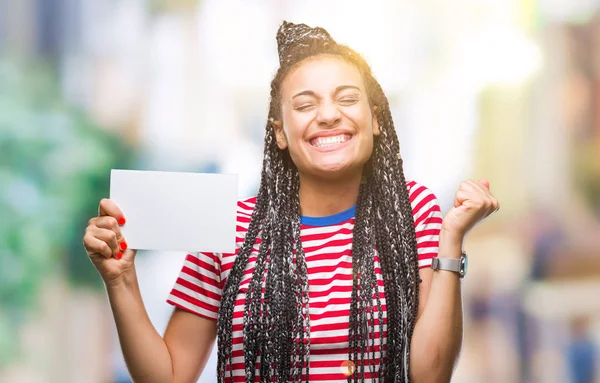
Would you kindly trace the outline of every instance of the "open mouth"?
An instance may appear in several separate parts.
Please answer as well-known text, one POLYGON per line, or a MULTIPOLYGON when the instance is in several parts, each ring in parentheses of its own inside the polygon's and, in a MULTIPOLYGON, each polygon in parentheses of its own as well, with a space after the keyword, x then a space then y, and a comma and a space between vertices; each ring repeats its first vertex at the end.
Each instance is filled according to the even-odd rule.
POLYGON ((352 136, 348 134, 341 134, 336 136, 320 137, 315 138, 310 141, 310 144, 315 147, 320 148, 328 147, 337 145, 342 144, 350 140, 352 136))

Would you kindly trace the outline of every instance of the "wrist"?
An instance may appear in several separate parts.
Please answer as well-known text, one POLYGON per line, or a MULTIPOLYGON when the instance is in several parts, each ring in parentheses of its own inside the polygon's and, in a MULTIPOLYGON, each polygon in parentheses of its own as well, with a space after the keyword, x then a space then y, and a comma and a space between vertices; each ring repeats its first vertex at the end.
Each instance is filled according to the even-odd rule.
POLYGON ((105 287, 108 293, 119 291, 129 290, 134 289, 137 285, 137 276, 133 267, 128 270, 123 272, 119 277, 111 279, 104 280, 105 287))
POLYGON ((447 231, 442 229, 440 232, 439 243, 439 249, 438 256, 442 257, 453 258, 460 258, 462 253, 464 237, 458 233, 452 232, 447 231))

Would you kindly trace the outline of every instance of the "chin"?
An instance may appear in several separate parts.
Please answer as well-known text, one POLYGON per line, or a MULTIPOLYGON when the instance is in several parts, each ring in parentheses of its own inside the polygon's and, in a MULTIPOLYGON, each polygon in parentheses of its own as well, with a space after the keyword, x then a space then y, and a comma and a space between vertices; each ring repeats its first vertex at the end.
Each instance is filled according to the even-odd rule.
POLYGON ((338 163, 334 164, 323 164, 311 170, 309 173, 323 178, 334 179, 342 177, 346 177, 360 171, 360 167, 356 166, 353 166, 353 164, 343 163, 338 163))

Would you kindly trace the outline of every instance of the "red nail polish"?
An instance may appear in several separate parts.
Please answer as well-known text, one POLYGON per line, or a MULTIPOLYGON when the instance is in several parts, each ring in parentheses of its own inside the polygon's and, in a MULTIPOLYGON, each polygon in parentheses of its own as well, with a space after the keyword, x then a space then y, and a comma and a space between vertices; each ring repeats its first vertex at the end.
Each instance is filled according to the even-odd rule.
POLYGON ((123 252, 124 251, 127 249, 127 243, 124 241, 120 243, 120 248, 123 252))
POLYGON ((118 221, 119 225, 124 225, 126 223, 126 219, 123 217, 119 218, 118 221))
POLYGON ((122 257, 122 253, 123 252, 119 251, 117 253, 117 259, 119 259, 119 261, 122 257))

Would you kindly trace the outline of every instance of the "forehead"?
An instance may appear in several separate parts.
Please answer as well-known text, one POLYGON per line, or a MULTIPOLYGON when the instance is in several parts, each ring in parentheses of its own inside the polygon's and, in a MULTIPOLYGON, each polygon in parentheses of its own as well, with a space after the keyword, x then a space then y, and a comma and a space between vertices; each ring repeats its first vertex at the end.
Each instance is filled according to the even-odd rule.
POLYGON ((281 87, 281 94, 283 98, 291 97, 298 92, 306 90, 311 90, 317 93, 326 93, 330 92, 340 85, 354 85, 364 90, 362 76, 357 68, 343 59, 339 57, 331 55, 320 55, 322 56, 311 57, 304 60, 288 73, 282 82, 281 87))

